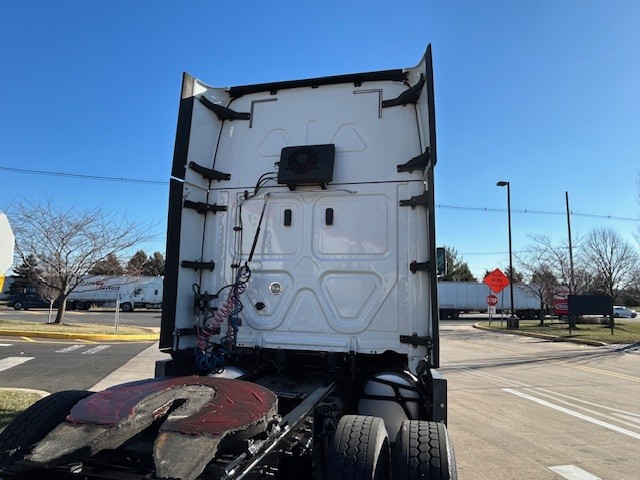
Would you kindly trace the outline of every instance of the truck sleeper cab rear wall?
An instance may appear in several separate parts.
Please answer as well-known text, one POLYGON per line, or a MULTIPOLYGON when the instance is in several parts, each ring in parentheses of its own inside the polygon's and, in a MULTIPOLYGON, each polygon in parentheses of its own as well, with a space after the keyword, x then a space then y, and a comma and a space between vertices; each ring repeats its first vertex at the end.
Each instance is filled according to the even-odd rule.
MULTIPOLYGON (((277 393, 283 425, 293 417, 313 423, 312 437, 301 433, 302 452, 311 449, 315 472, 336 472, 344 445, 339 436, 368 425, 380 434, 377 439, 358 438, 383 457, 389 442, 406 442, 425 431, 436 437, 446 419, 446 380, 435 370, 439 365, 439 346, 433 178, 436 156, 431 49, 415 68, 241 87, 215 88, 184 74, 170 190, 166 272, 162 317, 161 348, 173 355, 171 360, 158 364, 157 375, 205 374, 253 381, 277 393)), ((447 473, 437 478, 455 478, 455 467, 445 466, 447 473)), ((445 449, 450 445, 445 434, 435 440, 445 449)), ((283 476, 287 470, 282 462, 276 462, 283 476)), ((445 455, 438 462, 449 465, 445 455)))
POLYGON ((430 119, 426 60, 413 69, 230 89, 211 88, 185 74, 173 170, 167 254, 169 268, 163 322, 181 332, 179 347, 170 328, 164 328, 160 344, 165 348, 193 348, 197 336, 186 333, 202 320, 194 317, 193 291, 213 293, 234 282, 237 267, 247 261, 253 242, 257 241, 251 265, 251 280, 246 287, 237 339, 238 347, 376 354, 392 351, 406 355, 414 373, 418 362, 428 354, 432 366, 437 366, 437 306, 433 271, 412 271, 412 265, 426 265, 435 254, 435 241, 429 227, 433 222, 433 188, 432 171, 436 158, 430 119), (275 183, 283 149, 311 145, 335 145, 334 178, 327 184, 290 187, 275 183), (421 87, 413 102, 393 104, 393 100, 406 93, 408 85, 421 87), (434 350, 401 341, 401 336, 429 338, 434 350), (409 170, 398 167, 418 157, 425 163, 409 170), (399 206, 413 198, 424 198, 422 207, 399 206), (192 205, 214 205, 220 210, 203 212, 192 205), (212 111, 211 104, 226 109, 212 111))

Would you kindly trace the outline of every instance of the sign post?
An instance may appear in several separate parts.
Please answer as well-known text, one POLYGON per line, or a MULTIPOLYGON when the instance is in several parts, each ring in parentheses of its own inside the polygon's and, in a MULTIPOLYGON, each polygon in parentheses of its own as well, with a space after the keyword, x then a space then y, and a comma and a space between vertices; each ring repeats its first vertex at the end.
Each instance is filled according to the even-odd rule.
MULTIPOLYGON (((496 269, 484 277, 484 283, 488 285, 489 287, 494 293, 498 293, 502 291, 509 285, 510 281, 508 277, 499 269, 496 269)), ((509 318, 507 321, 507 328, 511 329, 515 329, 519 328, 519 320, 516 318, 509 318)))
POLYGON ((489 326, 491 326, 492 317, 496 310, 495 307, 498 302, 498 298, 495 295, 491 294, 486 297, 486 301, 488 306, 489 320, 489 326))

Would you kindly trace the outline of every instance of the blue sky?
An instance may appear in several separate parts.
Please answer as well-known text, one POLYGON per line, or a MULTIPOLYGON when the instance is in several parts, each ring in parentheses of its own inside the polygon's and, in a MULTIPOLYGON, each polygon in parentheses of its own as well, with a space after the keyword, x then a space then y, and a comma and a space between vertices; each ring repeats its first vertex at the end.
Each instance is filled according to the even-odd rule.
POLYGON ((227 86, 415 66, 429 43, 433 44, 439 164, 436 170, 437 244, 455 247, 478 277, 486 270, 508 265, 506 189, 494 186, 499 179, 511 181, 513 251, 522 251, 531 243, 528 234, 547 234, 558 241, 566 238, 565 191, 569 192, 572 211, 594 216, 572 215, 572 230, 577 237, 596 227, 611 227, 632 242, 637 222, 604 217, 638 218, 637 183, 640 172, 640 4, 634 0, 586 1, 376 1, 149 1, 1 1, 0 10, 0 210, 6 210, 19 195, 32 201, 49 197, 62 204, 100 207, 129 219, 156 224, 157 238, 142 247, 147 251, 164 250, 168 186, 17 173, 1 167, 165 182, 169 180, 182 71, 186 71, 212 85, 227 86), (519 213, 525 210, 551 213, 519 213))

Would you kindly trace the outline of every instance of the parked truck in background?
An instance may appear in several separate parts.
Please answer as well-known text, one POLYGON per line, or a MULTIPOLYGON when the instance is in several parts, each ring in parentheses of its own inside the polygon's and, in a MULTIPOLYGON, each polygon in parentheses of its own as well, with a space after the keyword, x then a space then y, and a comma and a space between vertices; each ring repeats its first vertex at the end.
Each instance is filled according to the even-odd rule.
POLYGON ((0 477, 15 479, 263 479, 456 479, 455 457, 447 431, 447 386, 439 368, 439 340, 434 206, 435 122, 431 47, 416 67, 411 68, 217 89, 184 74, 170 189, 166 266, 160 346, 171 358, 156 365, 157 379, 116 386, 100 393, 65 392, 41 401, 0 434, 0 477), (40 428, 24 430, 27 422, 40 428))
POLYGON ((93 307, 113 307, 118 301, 121 311, 130 312, 137 308, 161 308, 163 292, 163 277, 135 276, 105 276, 95 275, 82 278, 81 282, 69 296, 67 300, 68 309, 87 310, 93 307))
MULTIPOLYGON (((493 293, 486 284, 474 282, 461 282, 439 281, 438 286, 438 294, 440 318, 445 319, 457 319, 461 313, 467 313, 473 311, 486 312, 488 308, 487 296, 493 293)), ((516 284, 514 288, 514 314, 519 318, 537 318, 541 306, 540 301, 525 284, 516 284)), ((511 286, 507 286, 503 291, 493 295, 497 296, 496 312, 511 312, 510 292, 511 286)))
MULTIPOLYGON (((84 277, 74 291, 70 293, 67 299, 67 309, 72 310, 88 310, 93 307, 115 307, 117 302, 122 312, 130 312, 137 308, 161 308, 163 292, 163 277, 127 276, 104 276, 96 275, 84 277)), ((22 292, 18 292, 11 295, 7 305, 17 310, 33 308, 48 308, 50 304, 48 300, 42 298, 36 288, 28 288, 22 292)))

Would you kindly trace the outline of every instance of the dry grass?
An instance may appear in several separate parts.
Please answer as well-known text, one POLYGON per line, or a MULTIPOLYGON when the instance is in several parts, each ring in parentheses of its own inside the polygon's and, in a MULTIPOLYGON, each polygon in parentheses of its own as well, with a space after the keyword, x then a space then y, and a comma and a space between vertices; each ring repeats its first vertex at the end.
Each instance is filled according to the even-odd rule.
MULTIPOLYGON (((73 334, 90 334, 97 335, 114 334, 114 325, 86 324, 79 323, 67 324, 55 324, 39 323, 30 321, 10 320, 0 320, 0 333, 5 331, 43 332, 73 334)), ((150 329, 141 327, 118 325, 118 335, 143 335, 155 333, 150 329)))
POLYGON ((28 391, 17 389, 0 389, 0 429, 6 426, 18 414, 34 403, 42 397, 42 395, 36 392, 28 391))
MULTIPOLYGON (((573 328, 570 335, 567 323, 547 323, 543 326, 539 326, 539 321, 520 321, 520 326, 519 331, 548 335, 567 339, 574 338, 611 344, 640 342, 640 322, 624 322, 624 319, 616 319, 616 324, 612 333, 610 327, 597 324, 580 324, 573 328)), ((501 328, 500 322, 493 321, 490 329, 512 331, 506 329, 506 321, 501 328)), ((488 327, 488 322, 481 322, 481 325, 488 327)))

